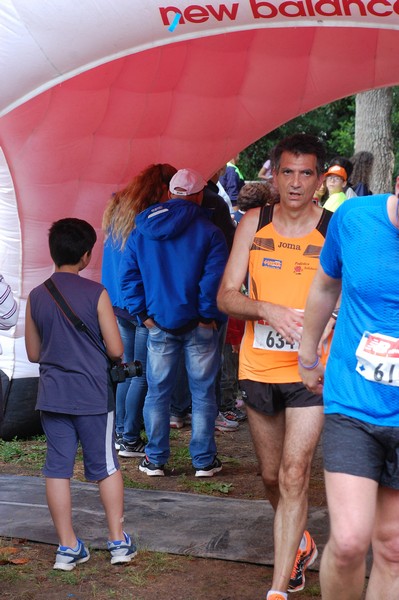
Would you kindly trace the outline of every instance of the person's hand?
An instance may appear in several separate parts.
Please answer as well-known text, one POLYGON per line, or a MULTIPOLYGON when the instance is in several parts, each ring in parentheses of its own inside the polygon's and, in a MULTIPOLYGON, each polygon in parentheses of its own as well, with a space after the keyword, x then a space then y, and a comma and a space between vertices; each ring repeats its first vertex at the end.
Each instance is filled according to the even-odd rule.
POLYGON ((198 325, 200 327, 208 328, 213 329, 217 329, 217 326, 215 321, 213 321, 209 323, 205 323, 199 322, 198 325))
POLYGON ((304 315, 303 311, 298 310, 276 304, 268 303, 265 320, 290 344, 299 343, 301 339, 304 315))
POLYGON ((240 344, 232 344, 232 353, 234 354, 238 354, 240 349, 240 344))
POLYGON ((301 357, 301 361, 298 366, 299 373, 304 384, 307 389, 314 394, 321 395, 323 390, 324 382, 324 373, 325 369, 323 364, 320 361, 314 369, 305 368, 313 364, 313 363, 307 361, 301 357))
POLYGON ((156 327, 156 324, 152 318, 147 318, 143 323, 143 325, 148 329, 152 329, 150 328, 156 327))

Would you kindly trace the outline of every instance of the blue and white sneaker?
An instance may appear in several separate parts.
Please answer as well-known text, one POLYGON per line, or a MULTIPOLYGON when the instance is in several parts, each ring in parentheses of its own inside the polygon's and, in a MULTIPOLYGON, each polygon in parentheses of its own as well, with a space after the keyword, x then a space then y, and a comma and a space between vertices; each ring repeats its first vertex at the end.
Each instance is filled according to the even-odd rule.
POLYGON ((85 545, 83 541, 78 538, 77 539, 78 542, 76 550, 69 547, 59 545, 57 551, 56 556, 56 560, 53 568, 58 570, 69 571, 73 570, 77 564, 83 563, 89 560, 90 556, 89 550, 85 545))
POLYGON ((107 541, 107 547, 111 555, 111 564, 120 564, 129 562, 136 556, 137 552, 137 547, 133 544, 129 535, 124 532, 124 541, 107 541))

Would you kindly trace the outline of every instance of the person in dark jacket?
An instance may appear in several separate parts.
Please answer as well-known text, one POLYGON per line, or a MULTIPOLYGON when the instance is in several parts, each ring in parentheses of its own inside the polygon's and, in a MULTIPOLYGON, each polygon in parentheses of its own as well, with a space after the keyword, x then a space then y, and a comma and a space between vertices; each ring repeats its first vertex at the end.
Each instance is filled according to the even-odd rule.
MULTIPOLYGON (((201 202, 201 206, 211 222, 219 228, 224 235, 229 252, 232 246, 236 227, 230 213, 228 205, 224 199, 219 194, 219 189, 217 184, 220 173, 224 168, 218 170, 208 181, 203 191, 203 198, 201 202)), ((171 400, 170 415, 170 427, 179 429, 186 425, 191 425, 191 397, 189 390, 185 367, 184 366, 184 358, 182 358, 178 373, 174 392, 171 400)), ((219 409, 215 423, 215 429, 223 431, 231 431, 237 429, 238 423, 226 420, 220 411, 222 399, 221 386, 221 379, 222 367, 221 367, 216 380, 216 398, 219 409)), ((218 328, 219 338, 219 350, 222 357, 227 326, 227 322, 218 328)))
POLYGON ((230 198, 234 209, 236 211, 236 207, 238 195, 241 189, 245 183, 245 179, 237 165, 239 158, 239 154, 227 162, 225 174, 220 178, 220 182, 230 198))
POLYGON ((231 250, 234 238, 235 230, 235 225, 230 213, 228 205, 219 193, 219 189, 217 185, 219 170, 208 181, 203 191, 203 199, 201 205, 209 215, 210 219, 215 225, 221 229, 225 237, 229 252, 231 250))
POLYGON ((146 455, 139 464, 139 470, 150 476, 163 476, 165 464, 169 457, 169 407, 181 354, 183 351, 192 399, 192 433, 189 449, 196 477, 209 477, 220 471, 222 466, 217 454, 214 431, 217 408, 215 396, 215 381, 220 362, 217 327, 227 319, 218 309, 216 303, 217 289, 227 261, 228 250, 221 230, 211 223, 200 206, 206 182, 200 174, 190 169, 182 169, 171 179, 168 201, 149 208, 136 217, 136 228, 129 237, 120 267, 121 286, 125 307, 149 329, 147 368, 148 391, 144 406, 144 419, 147 436, 146 455))

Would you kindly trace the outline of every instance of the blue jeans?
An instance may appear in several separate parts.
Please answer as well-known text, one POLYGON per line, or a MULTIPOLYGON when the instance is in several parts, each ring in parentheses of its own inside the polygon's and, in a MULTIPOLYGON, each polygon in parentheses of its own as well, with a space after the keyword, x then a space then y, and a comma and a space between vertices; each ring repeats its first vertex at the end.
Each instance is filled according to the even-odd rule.
POLYGON ((170 415, 183 418, 189 413, 191 413, 191 396, 189 388, 187 374, 185 366, 184 355, 181 354, 177 371, 176 380, 171 400, 170 415))
POLYGON ((148 329, 143 326, 137 326, 133 323, 118 316, 118 325, 124 346, 124 353, 123 360, 126 362, 135 360, 139 360, 142 364, 143 374, 139 377, 126 378, 125 382, 118 384, 116 396, 116 435, 123 435, 123 439, 129 442, 136 442, 139 438, 142 425, 142 417, 144 401, 147 391, 146 370, 148 329))
POLYGON ((169 417, 170 405, 182 350, 184 355, 189 385, 192 398, 192 432, 189 448, 194 468, 199 469, 211 464, 217 452, 214 435, 217 410, 215 395, 215 382, 220 362, 217 331, 211 328, 198 326, 190 332, 180 335, 172 335, 156 327, 150 328, 148 339, 147 373, 148 391, 144 406, 144 419, 148 441, 146 452, 148 458, 153 464, 162 465, 166 463, 170 455, 169 438, 169 417))
MULTIPOLYGON (((189 389, 184 359, 184 355, 182 354, 177 373, 175 386, 171 401, 170 414, 177 417, 184 418, 191 410, 191 397, 189 389)), ((218 410, 226 410, 228 409, 222 408, 223 402, 223 397, 221 385, 222 371, 223 350, 225 342, 227 327, 227 323, 223 323, 218 330, 218 344, 220 356, 221 358, 219 370, 216 378, 215 391, 218 410)))

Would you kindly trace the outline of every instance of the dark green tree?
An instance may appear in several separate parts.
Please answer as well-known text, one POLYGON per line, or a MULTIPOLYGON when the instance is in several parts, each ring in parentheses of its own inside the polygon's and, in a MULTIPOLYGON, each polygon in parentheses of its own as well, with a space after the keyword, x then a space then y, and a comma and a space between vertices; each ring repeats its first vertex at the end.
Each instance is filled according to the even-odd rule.
MULTIPOLYGON (((257 179, 258 172, 269 155, 272 148, 283 137, 299 132, 305 132, 319 136, 326 144, 328 160, 338 154, 350 158, 354 152, 356 96, 350 96, 318 108, 295 118, 269 133, 241 151, 239 165, 247 180, 257 179)), ((399 173, 399 86, 393 88, 392 132, 393 140, 393 148, 395 159, 393 174, 394 180, 399 173)))

